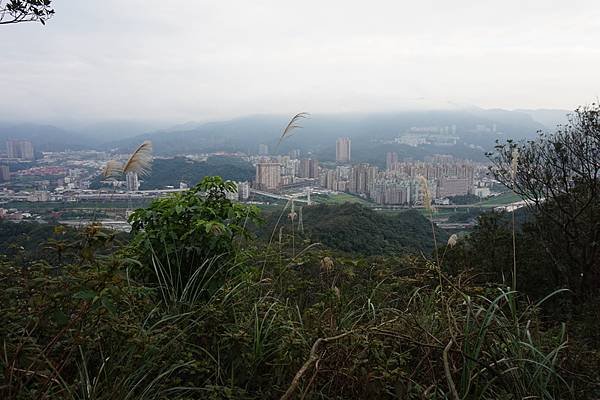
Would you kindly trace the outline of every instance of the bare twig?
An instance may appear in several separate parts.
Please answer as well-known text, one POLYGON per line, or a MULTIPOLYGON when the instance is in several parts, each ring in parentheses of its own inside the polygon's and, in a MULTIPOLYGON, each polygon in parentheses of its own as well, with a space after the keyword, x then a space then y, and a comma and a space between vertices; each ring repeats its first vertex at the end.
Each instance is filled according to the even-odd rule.
POLYGON ((314 364, 320 359, 320 355, 318 353, 320 346, 323 344, 331 342, 336 341, 354 333, 354 331, 349 331, 336 336, 325 338, 320 338, 315 341, 311 349, 308 360, 305 362, 295 375, 290 385, 280 400, 289 400, 295 392, 300 384, 301 379, 314 364))
POLYGON ((448 353, 454 341, 450 340, 444 349, 443 354, 443 359, 445 374, 451 391, 453 396, 454 400, 460 400, 460 396, 459 396, 454 382, 452 378, 448 358, 448 353))

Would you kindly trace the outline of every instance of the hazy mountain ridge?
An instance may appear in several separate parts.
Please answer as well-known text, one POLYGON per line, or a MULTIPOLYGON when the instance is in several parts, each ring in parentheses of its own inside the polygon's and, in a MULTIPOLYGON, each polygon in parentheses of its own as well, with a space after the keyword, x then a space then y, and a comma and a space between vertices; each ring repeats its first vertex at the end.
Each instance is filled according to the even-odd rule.
POLYGON ((566 124, 568 121, 568 115, 572 113, 572 111, 559 109, 520 109, 516 111, 525 113, 529 115, 536 121, 544 125, 548 129, 554 129, 557 125, 566 124))
MULTIPOLYGON (((376 113, 315 114, 301 122, 302 127, 282 143, 279 150, 284 153, 293 148, 298 148, 318 154, 331 154, 336 137, 349 136, 356 145, 356 149, 394 138, 408 131, 411 127, 444 126, 455 127, 459 145, 468 147, 489 148, 495 140, 533 138, 539 129, 548 129, 547 124, 557 120, 562 110, 530 110, 512 111, 500 109, 484 109, 474 107, 460 110, 437 110, 376 113), (474 129, 477 125, 496 128, 495 133, 474 129)), ((54 126, 37 124, 0 124, 0 141, 12 138, 24 138, 32 140, 39 150, 78 148, 86 147, 95 149, 128 151, 144 140, 153 140, 157 154, 166 155, 224 150, 254 153, 259 143, 265 143, 274 148, 291 115, 251 115, 226 120, 201 123, 190 122, 115 140, 115 136, 123 136, 130 130, 139 130, 144 126, 141 122, 110 121, 71 131, 54 126)), ((425 148, 425 155, 435 150, 425 148)))
POLYGON ((36 151, 61 151, 66 149, 79 150, 77 149, 91 148, 99 146, 101 141, 95 138, 84 137, 74 132, 62 129, 52 125, 48 125, 28 123, 4 123, 0 122, 0 137, 1 147, 5 149, 5 141, 13 139, 24 139, 33 141, 36 151))
MULTIPOLYGON (((314 114, 308 119, 301 121, 302 129, 295 131, 294 135, 286 139, 279 148, 280 152, 286 152, 291 149, 298 148, 318 154, 333 154, 335 139, 341 136, 349 136, 357 146, 368 147, 383 140, 390 140, 404 133, 412 127, 429 126, 455 126, 460 145, 470 145, 484 148, 490 148, 496 139, 521 138, 533 138, 538 130, 546 128, 542 124, 536 121, 528 113, 504 110, 486 110, 474 108, 460 111, 429 111, 365 114, 314 114), (474 131, 475 125, 496 126, 496 133, 474 131)), ((291 116, 263 115, 256 115, 237 118, 226 121, 204 123, 192 129, 153 132, 108 144, 109 147, 130 149, 143 140, 152 140, 158 152, 162 154, 175 154, 183 152, 224 150, 233 151, 255 152, 259 143, 265 143, 275 148, 280 136, 291 116)))

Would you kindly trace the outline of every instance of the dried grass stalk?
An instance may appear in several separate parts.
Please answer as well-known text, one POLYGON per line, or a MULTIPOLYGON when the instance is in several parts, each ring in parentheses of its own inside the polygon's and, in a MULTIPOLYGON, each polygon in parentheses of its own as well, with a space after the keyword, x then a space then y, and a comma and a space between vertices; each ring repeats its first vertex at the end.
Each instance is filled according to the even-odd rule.
POLYGON ((294 130, 298 128, 303 128, 297 123, 301 119, 307 118, 311 115, 310 114, 306 112, 303 112, 296 114, 290 121, 284 130, 276 146, 276 150, 277 149, 282 141, 286 138, 292 136, 294 130))
POLYGON ((115 160, 109 160, 104 167, 102 172, 102 176, 107 179, 108 178, 115 177, 122 173, 123 167, 123 165, 119 162, 115 160))
POLYGON ((138 176, 142 176, 146 175, 150 172, 151 168, 152 160, 152 142, 148 141, 144 141, 132 154, 128 160, 125 164, 123 168, 123 173, 137 173, 138 176))
POLYGON ((433 212, 431 195, 429 191, 428 182, 426 178, 422 176, 419 176, 419 179, 423 193, 423 203, 424 207, 427 211, 432 212, 432 210, 433 212))

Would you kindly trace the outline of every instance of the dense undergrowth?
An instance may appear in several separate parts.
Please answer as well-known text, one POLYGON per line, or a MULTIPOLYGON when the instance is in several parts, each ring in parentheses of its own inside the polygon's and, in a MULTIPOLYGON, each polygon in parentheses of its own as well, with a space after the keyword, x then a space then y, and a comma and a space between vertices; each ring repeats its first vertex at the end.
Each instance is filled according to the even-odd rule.
POLYGON ((499 288, 474 286, 468 273, 455 277, 444 276, 435 265, 418 258, 360 261, 324 256, 318 252, 307 252, 293 259, 280 259, 272 252, 265 263, 261 256, 245 254, 227 264, 205 263, 195 277, 179 288, 167 280, 158 288, 151 288, 128 279, 126 265, 113 259, 99 268, 66 267, 59 275, 43 263, 24 269, 2 266, 3 318, 3 364, 2 392, 6 398, 58 398, 278 398, 287 392, 312 398, 458 398, 564 398, 577 395, 573 377, 567 374, 570 362, 567 353, 568 341, 564 326, 541 323, 537 306, 518 304, 514 293, 499 288), (228 269, 216 291, 210 278, 217 269, 228 269))

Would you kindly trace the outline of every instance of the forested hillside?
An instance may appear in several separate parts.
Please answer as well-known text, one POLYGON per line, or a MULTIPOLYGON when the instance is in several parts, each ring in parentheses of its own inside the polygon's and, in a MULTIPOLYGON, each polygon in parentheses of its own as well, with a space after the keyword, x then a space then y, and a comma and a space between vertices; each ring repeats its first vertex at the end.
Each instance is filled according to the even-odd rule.
MULTIPOLYGON (((156 189, 161 189, 171 185, 178 188, 180 183, 182 182, 192 186, 201 181, 204 177, 211 176, 220 176, 227 180, 240 181, 247 181, 252 180, 255 175, 255 170, 251 164, 238 158, 230 157, 221 157, 213 156, 204 161, 195 161, 184 157, 166 158, 167 159, 158 158, 153 161, 152 173, 142 179, 140 187, 141 190, 156 189)), ((91 183, 91 188, 99 188, 101 185, 101 177, 97 177, 95 181, 91 183)))
MULTIPOLYGON (((382 214, 355 203, 346 203, 339 205, 316 205, 303 208, 303 222, 305 235, 312 242, 319 242, 330 248, 350 253, 366 255, 388 255, 401 254, 407 252, 423 252, 429 254, 434 248, 431 225, 429 221, 418 212, 413 210, 395 214, 382 214)), ((436 227, 436 237, 442 244, 448 239, 448 235, 436 227)), ((291 227, 290 221, 287 217, 284 223, 287 232, 291 227)), ((296 231, 298 228, 298 221, 296 220, 296 231)))
POLYGON ((227 180, 240 181, 248 181, 253 179, 255 171, 252 165, 237 158, 227 157, 210 157, 205 161, 195 161, 180 157, 169 159, 156 159, 153 164, 152 172, 149 176, 144 178, 141 186, 141 190, 163 188, 169 185, 178 187, 180 182, 186 183, 191 186, 200 182, 205 176, 220 176, 227 180))

